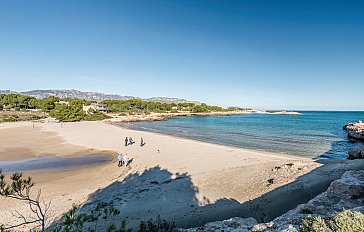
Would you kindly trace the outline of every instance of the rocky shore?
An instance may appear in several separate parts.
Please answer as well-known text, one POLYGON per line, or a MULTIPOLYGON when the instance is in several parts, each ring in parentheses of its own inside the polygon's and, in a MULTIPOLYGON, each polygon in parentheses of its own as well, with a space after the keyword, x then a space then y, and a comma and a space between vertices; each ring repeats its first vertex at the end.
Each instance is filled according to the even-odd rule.
POLYGON ((350 123, 344 126, 343 129, 347 130, 348 134, 348 136, 355 139, 364 140, 364 123, 361 121, 357 121, 359 122, 351 123, 350 123))
POLYGON ((229 116, 243 114, 248 114, 252 112, 248 111, 225 111, 223 112, 216 112, 194 113, 190 112, 168 113, 153 113, 149 114, 133 115, 123 115, 112 113, 114 114, 109 114, 107 115, 111 117, 110 119, 106 119, 105 122, 114 123, 128 122, 157 121, 163 121, 167 120, 172 117, 176 117, 181 116, 179 117, 200 116, 229 116))
POLYGON ((267 223, 259 223, 253 218, 239 218, 237 217, 222 221, 212 222, 200 227, 187 229, 180 229, 179 232, 196 232, 209 231, 213 232, 222 231, 227 232, 231 231, 238 232, 236 231, 244 232, 251 231, 256 232, 260 231, 269 232, 287 231, 288 232, 298 232, 303 219, 306 219, 310 215, 316 216, 319 215, 323 218, 326 219, 344 210, 357 211, 364 213, 364 171, 360 170, 360 171, 346 171, 341 178, 331 183, 328 189, 305 204, 298 205, 297 207, 278 217, 272 221, 267 223))
POLYGON ((363 159, 364 157, 364 147, 361 148, 349 151, 348 154, 348 159, 352 159, 350 160, 357 159, 363 159))

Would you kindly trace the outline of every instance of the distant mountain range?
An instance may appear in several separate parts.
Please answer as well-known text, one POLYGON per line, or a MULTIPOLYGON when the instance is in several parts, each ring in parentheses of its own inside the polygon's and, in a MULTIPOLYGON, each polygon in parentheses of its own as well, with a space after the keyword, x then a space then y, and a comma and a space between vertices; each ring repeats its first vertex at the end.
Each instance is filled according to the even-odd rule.
POLYGON ((114 100, 126 100, 135 98, 147 101, 167 103, 190 103, 201 104, 196 101, 191 101, 183 99, 178 98, 160 97, 155 97, 144 99, 138 97, 130 96, 123 96, 115 94, 107 94, 95 92, 84 92, 76 90, 35 90, 20 92, 9 90, 0 90, 0 94, 6 94, 17 93, 35 97, 36 98, 45 98, 51 96, 55 96, 61 98, 75 98, 84 99, 90 101, 114 100))

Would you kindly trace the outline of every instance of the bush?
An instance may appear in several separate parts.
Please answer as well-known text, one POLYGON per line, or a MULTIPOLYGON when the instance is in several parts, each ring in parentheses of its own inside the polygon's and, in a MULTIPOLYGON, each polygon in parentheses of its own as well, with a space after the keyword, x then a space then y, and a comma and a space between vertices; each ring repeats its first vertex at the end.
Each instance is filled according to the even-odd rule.
POLYGON ((174 231, 176 227, 174 222, 170 222, 165 220, 161 220, 160 216, 158 215, 157 219, 154 221, 151 219, 145 222, 143 221, 141 221, 139 228, 139 232, 170 232, 174 231))
POLYGON ((302 221, 301 227, 303 231, 304 232, 331 232, 331 230, 327 225, 324 219, 323 220, 320 216, 314 217, 311 216, 313 215, 308 215, 307 219, 302 221))
POLYGON ((117 232, 131 232, 131 229, 127 228, 127 224, 126 221, 121 221, 118 225, 113 222, 116 216, 120 214, 120 211, 111 205, 104 203, 98 203, 95 208, 86 213, 78 213, 79 206, 75 205, 69 210, 61 222, 57 223, 56 227, 51 229, 54 232, 62 232, 85 231, 94 232, 98 231, 117 232))
POLYGON ((103 120, 109 118, 110 118, 110 117, 100 112, 93 112, 95 113, 90 113, 85 115, 83 119, 83 120, 88 121, 92 121, 103 120))
POLYGON ((301 228, 303 232, 364 232, 364 215, 359 212, 354 212, 347 210, 345 210, 328 219, 323 219, 319 216, 313 218, 312 215, 308 215, 307 219, 302 221, 301 228))
POLYGON ((333 230, 334 231, 350 231, 354 232, 358 231, 364 231, 364 216, 362 213, 358 212, 354 212, 347 210, 344 211, 336 215, 329 223, 333 230))
POLYGON ((52 111, 50 111, 50 116, 51 116, 58 119, 63 122, 67 122, 80 121, 85 117, 85 114, 82 108, 83 107, 72 105, 59 105, 58 103, 52 111))

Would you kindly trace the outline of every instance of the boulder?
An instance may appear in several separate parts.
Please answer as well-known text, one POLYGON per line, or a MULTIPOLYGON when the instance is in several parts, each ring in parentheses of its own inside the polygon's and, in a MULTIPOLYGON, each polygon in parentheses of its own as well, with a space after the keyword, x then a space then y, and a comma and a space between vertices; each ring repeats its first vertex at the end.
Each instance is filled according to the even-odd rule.
POLYGON ((364 157, 364 147, 361 148, 349 151, 348 154, 348 159, 352 159, 350 160, 357 159, 363 159, 364 157))
POLYGON ((208 231, 213 232, 217 231, 232 232, 246 232, 251 231, 251 230, 257 223, 256 219, 255 219, 251 217, 247 218, 242 218, 237 217, 222 221, 220 221, 212 222, 208 223, 203 226, 195 228, 185 229, 180 229, 177 231, 184 232, 191 232, 208 231))
POLYGON ((363 140, 364 140, 364 123, 361 121, 354 123, 350 123, 344 126, 343 129, 347 130, 348 134, 348 136, 356 139, 363 140))

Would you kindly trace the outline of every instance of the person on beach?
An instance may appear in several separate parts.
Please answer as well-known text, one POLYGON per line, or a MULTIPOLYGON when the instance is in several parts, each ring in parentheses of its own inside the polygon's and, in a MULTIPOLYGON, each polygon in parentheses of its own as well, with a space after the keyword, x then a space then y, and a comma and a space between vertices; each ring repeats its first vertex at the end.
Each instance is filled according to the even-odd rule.
POLYGON ((129 145, 132 145, 133 144, 133 140, 132 137, 129 137, 129 145))
POLYGON ((128 146, 128 137, 126 137, 125 140, 125 146, 128 146))
POLYGON ((141 141, 140 146, 144 146, 144 142, 143 137, 141 137, 141 141))
POLYGON ((118 167, 124 166, 123 165, 124 163, 122 153, 119 153, 118 156, 118 167))
POLYGON ((131 163, 132 159, 129 159, 128 155, 127 157, 127 152, 126 154, 125 152, 124 161, 126 167, 131 163))

